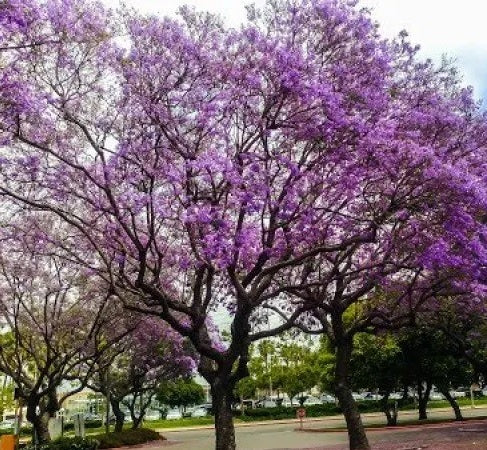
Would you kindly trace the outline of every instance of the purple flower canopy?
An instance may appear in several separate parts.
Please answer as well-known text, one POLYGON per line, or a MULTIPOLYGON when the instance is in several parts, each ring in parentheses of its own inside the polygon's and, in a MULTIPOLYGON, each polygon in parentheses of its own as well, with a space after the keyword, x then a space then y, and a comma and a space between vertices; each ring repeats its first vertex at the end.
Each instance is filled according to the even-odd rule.
MULTIPOLYGON (((216 17, 184 8, 176 18, 145 17, 130 11, 112 12, 92 1, 5 1, 0 8, 1 84, 0 118, 1 188, 9 212, 11 229, 28 236, 45 236, 40 242, 109 282, 118 295, 137 292, 136 307, 158 313, 173 329, 190 339, 200 355, 220 363, 245 353, 244 347, 263 334, 252 334, 264 320, 266 307, 296 321, 315 307, 344 309, 374 292, 408 292, 408 301, 457 294, 467 309, 483 305, 486 292, 486 118, 451 66, 420 60, 404 33, 393 41, 383 40, 366 12, 357 10, 353 1, 313 0, 269 2, 264 12, 250 7, 248 21, 238 29, 227 29, 216 17), (232 341, 226 346, 208 317, 222 305, 232 319, 232 341), (340 291, 337 272, 346 272, 346 287, 340 291), (338 306, 330 303, 337 292, 342 296, 338 306), (316 289, 311 304, 306 289, 316 289)), ((373 305, 374 314, 386 314, 391 303, 373 305)))

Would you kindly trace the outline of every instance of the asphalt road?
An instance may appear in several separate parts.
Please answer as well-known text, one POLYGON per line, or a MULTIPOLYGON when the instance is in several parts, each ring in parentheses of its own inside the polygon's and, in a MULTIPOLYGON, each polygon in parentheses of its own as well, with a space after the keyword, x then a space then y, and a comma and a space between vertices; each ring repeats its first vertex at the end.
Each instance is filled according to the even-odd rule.
MULTIPOLYGON (((296 431, 300 424, 294 423, 273 423, 236 427, 238 450, 267 450, 324 449, 347 443, 347 436, 345 432, 329 432, 321 433, 296 431)), ((166 430, 162 432, 169 441, 164 447, 168 444, 170 449, 179 450, 214 450, 214 429, 174 430, 166 430)), ((393 431, 383 430, 368 431, 370 442, 387 442, 391 440, 395 442, 406 442, 410 439, 416 439, 424 433, 420 428, 413 428, 409 429, 398 429, 393 431)), ((338 416, 317 420, 305 421, 305 429, 319 429, 345 426, 342 418, 338 416)), ((451 410, 434 410, 429 412, 429 418, 448 419, 453 417, 451 410)), ((487 416, 487 408, 480 408, 474 409, 464 408, 464 417, 487 416)), ((368 425, 383 423, 383 415, 377 414, 363 415, 364 424, 368 425)), ((414 411, 400 413, 399 420, 414 420, 418 414, 414 411)))

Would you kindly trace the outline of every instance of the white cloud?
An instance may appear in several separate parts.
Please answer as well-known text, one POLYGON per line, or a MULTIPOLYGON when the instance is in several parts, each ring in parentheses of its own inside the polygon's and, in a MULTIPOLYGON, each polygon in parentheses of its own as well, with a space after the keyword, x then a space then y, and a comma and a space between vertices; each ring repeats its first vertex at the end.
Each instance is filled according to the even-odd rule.
POLYGON ((412 41, 421 45, 423 55, 437 60, 444 54, 455 59, 464 76, 465 83, 474 85, 478 96, 487 92, 487 27, 485 23, 487 15, 487 3, 483 0, 464 0, 460 1, 446 0, 362 0, 362 5, 373 8, 373 16, 380 24, 380 28, 383 34, 388 37, 394 36, 399 30, 406 29, 409 33, 412 41))
MULTIPOLYGON (((373 8, 373 18, 380 23, 382 33, 390 38, 403 29, 409 31, 412 42, 421 44, 423 55, 437 59, 443 54, 455 58, 463 74, 466 83, 474 85, 478 94, 487 92, 487 1, 481 0, 361 0, 361 5, 373 8)), ((201 10, 207 10, 221 14, 230 24, 236 25, 245 18, 245 1, 231 0, 125 0, 126 4, 146 13, 173 14, 182 4, 190 4, 201 10)), ((118 4, 118 0, 104 0, 113 7, 118 4)), ((257 4, 263 4, 265 0, 253 0, 257 4)))

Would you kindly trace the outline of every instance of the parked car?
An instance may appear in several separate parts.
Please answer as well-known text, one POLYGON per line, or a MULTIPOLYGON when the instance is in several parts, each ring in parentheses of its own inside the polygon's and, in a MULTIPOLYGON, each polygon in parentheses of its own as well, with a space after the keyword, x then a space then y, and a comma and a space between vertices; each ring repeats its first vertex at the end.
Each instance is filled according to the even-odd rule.
POLYGON ((321 400, 316 397, 312 396, 308 396, 304 402, 303 406, 308 406, 321 404, 321 400))
POLYGON ((84 416, 84 420, 87 421, 100 421, 102 420, 102 416, 98 414, 88 413, 87 412, 84 416))
POLYGON ((272 408, 277 407, 277 403, 273 400, 267 399, 262 399, 256 403, 256 407, 261 408, 272 408))
POLYGON ((450 391, 451 396, 454 398, 466 397, 466 392, 464 391, 456 390, 452 390, 454 391, 450 391))
POLYGON ((363 395, 355 392, 352 392, 352 397, 353 397, 355 401, 359 401, 364 399, 363 395))
POLYGON ((147 411, 144 417, 144 420, 151 421, 155 421, 160 419, 160 413, 157 411, 147 411))
POLYGON ((4 430, 9 429, 13 429, 15 426, 15 420, 9 419, 1 422, 0 423, 0 429, 4 430))
POLYGON ((373 400, 377 401, 382 399, 383 397, 382 395, 375 393, 369 392, 367 392, 362 394, 362 398, 365 400, 373 400))
POLYGON ((171 409, 173 410, 169 410, 166 415, 166 420, 175 420, 182 419, 183 416, 182 415, 181 411, 178 409, 171 409))
POLYGON ((393 392, 389 395, 389 399, 392 400, 398 400, 402 399, 404 395, 403 392, 393 392))
POLYGON ((434 391, 436 392, 430 392, 430 400, 439 401, 439 400, 443 400, 445 399, 444 395, 439 392, 434 391))
POLYGON ((191 414, 191 417, 204 417, 208 416, 208 411, 206 408, 202 407, 198 407, 194 409, 191 414))
POLYGON ((336 403, 336 397, 330 394, 325 393, 321 395, 320 398, 321 403, 336 403))

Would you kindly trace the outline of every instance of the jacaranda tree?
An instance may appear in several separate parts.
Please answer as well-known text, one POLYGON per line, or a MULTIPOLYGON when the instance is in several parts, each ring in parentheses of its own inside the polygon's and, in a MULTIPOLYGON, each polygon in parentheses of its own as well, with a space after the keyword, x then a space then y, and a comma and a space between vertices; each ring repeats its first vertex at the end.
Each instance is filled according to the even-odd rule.
POLYGON ((26 409, 26 418, 32 425, 36 440, 41 443, 49 440, 48 420, 56 415, 65 400, 85 388, 97 369, 104 366, 106 353, 119 352, 128 330, 122 326, 121 306, 96 279, 86 277, 79 269, 56 257, 36 254, 33 250, 36 244, 11 246, 12 242, 3 239, 0 252, 0 316, 3 326, 0 336, 0 370, 13 380, 19 397, 26 409), (69 384, 68 380, 77 380, 69 384), (64 391, 59 394, 60 387, 64 391))
POLYGON ((122 407, 128 408, 133 428, 139 428, 150 405, 161 383, 174 380, 180 377, 190 377, 196 365, 181 336, 166 325, 160 319, 153 317, 143 317, 137 323, 137 327, 128 333, 122 345, 105 354, 88 384, 90 388, 105 395, 109 400, 115 419, 115 431, 122 431, 125 418, 125 414, 122 407), (111 359, 107 364, 106 358, 111 359))
MULTIPOLYGON (((423 253, 430 247, 432 270, 457 256, 455 245, 473 241, 469 254, 484 255, 474 212, 484 208, 483 121, 473 108, 468 91, 447 91, 440 82, 426 83, 438 95, 426 98, 428 112, 443 120, 443 95, 459 96, 459 107, 444 124, 459 148, 439 145, 434 150, 425 142, 439 131, 427 126, 420 130, 402 120, 411 113, 419 122, 424 111, 412 107, 421 97, 416 95, 425 71, 413 52, 400 53, 405 41, 383 42, 366 12, 355 9, 355 2, 336 0, 269 1, 266 11, 249 8, 249 21, 238 29, 227 29, 217 18, 183 8, 177 18, 143 17, 131 12, 111 13, 95 3, 66 0, 21 2, 9 0, 2 2, 0 17, 1 79, 0 126, 2 149, 0 190, 21 231, 44 236, 57 253, 81 265, 104 280, 127 307, 158 316, 191 342, 199 356, 199 371, 210 384, 216 417, 216 449, 235 449, 235 439, 231 411, 232 392, 237 382, 248 374, 249 344, 302 323, 323 304, 306 290, 322 283, 320 266, 340 268, 349 260, 335 261, 338 255, 354 254, 352 266, 363 256, 379 266, 375 282, 391 274, 389 258, 397 265, 405 253, 395 246, 399 242, 423 253), (422 230, 429 219, 425 201, 444 208, 445 221, 457 239, 428 244, 425 232, 408 241, 415 219, 422 230), (215 309, 226 309, 230 319, 230 339, 224 344, 210 316, 215 309), (427 195, 418 195, 418 202, 403 204, 402 197, 429 178, 427 195), (276 308, 284 319, 278 326, 262 327, 276 308), (395 218, 409 224, 396 233, 395 218), (415 164, 433 153, 433 163, 415 164), (396 175, 390 192, 386 185, 396 175), (404 67, 414 72, 406 78, 404 67)), ((346 388, 340 396, 351 430, 361 426, 349 406, 346 388)), ((351 448, 369 448, 363 434, 351 433, 351 448)), ((389 277, 389 284, 415 280, 408 271, 407 276, 389 277)), ((433 221, 434 239, 443 232, 438 221, 433 221)), ((465 272, 474 277, 479 266, 472 263, 465 272)), ((343 278, 352 291, 357 288, 353 279, 343 278)))

